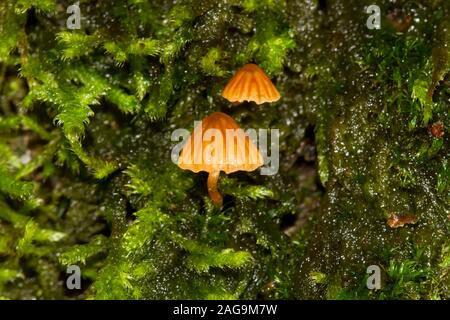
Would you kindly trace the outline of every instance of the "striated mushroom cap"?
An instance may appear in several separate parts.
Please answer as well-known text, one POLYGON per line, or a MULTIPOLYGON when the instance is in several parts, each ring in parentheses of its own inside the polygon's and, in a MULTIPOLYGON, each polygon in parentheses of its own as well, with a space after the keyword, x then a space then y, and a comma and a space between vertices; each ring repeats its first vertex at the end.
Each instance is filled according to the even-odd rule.
POLYGON ((261 104, 267 102, 274 102, 280 99, 280 94, 272 82, 261 68, 255 64, 246 64, 240 69, 239 69, 227 84, 222 93, 222 96, 231 102, 235 103, 236 102, 240 103, 244 101, 253 101, 258 104, 261 104))
POLYGON ((216 112, 202 120, 202 123, 195 128, 182 150, 178 162, 179 168, 190 170, 194 172, 204 171, 209 172, 218 172, 223 171, 228 174, 237 171, 252 171, 263 165, 264 161, 260 152, 250 139, 234 120, 229 116, 220 112, 216 112))

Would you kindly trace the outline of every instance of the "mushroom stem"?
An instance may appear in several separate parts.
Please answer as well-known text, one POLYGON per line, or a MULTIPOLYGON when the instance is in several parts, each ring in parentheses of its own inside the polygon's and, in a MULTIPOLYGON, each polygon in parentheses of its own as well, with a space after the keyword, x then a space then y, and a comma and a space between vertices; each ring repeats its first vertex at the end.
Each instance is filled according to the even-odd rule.
POLYGON ((215 205, 220 206, 222 205, 223 200, 222 196, 218 190, 218 180, 220 175, 220 171, 214 171, 209 173, 207 182, 208 192, 210 197, 212 201, 215 205))

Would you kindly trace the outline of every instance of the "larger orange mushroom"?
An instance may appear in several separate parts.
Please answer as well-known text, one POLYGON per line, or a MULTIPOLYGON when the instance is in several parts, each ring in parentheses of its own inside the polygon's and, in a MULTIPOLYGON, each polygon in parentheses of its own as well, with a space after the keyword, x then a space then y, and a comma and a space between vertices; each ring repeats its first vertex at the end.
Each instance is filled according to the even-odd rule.
POLYGON ((220 206, 223 200, 217 185, 221 170, 228 174, 237 171, 252 171, 263 165, 264 161, 260 152, 250 139, 234 120, 229 116, 220 112, 215 112, 202 120, 200 124, 194 129, 182 150, 178 162, 179 168, 190 170, 194 172, 205 171, 209 173, 207 184, 209 195, 213 203, 220 206))
POLYGON ((257 64, 246 64, 240 69, 239 69, 227 84, 222 93, 222 96, 231 102, 236 103, 240 103, 244 101, 253 101, 258 104, 261 104, 267 102, 274 102, 280 99, 280 94, 272 82, 263 70, 257 64))

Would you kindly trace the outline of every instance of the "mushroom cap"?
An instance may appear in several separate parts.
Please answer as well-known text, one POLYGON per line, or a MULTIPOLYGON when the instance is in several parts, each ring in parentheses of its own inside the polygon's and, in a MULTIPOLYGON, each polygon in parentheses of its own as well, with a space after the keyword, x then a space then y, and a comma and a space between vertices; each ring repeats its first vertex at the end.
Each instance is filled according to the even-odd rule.
POLYGON ((280 99, 280 94, 272 82, 262 69, 257 64, 246 64, 240 69, 239 69, 227 84, 222 92, 222 96, 231 102, 235 103, 236 102, 240 103, 244 101, 253 101, 258 104, 261 104, 267 102, 274 102, 280 99))
POLYGON ((204 171, 209 172, 218 172, 223 171, 228 174, 237 171, 253 171, 264 164, 263 158, 260 152, 250 139, 234 120, 229 116, 220 112, 215 112, 202 120, 201 124, 194 129, 182 150, 178 162, 179 168, 190 170, 194 172, 204 171))

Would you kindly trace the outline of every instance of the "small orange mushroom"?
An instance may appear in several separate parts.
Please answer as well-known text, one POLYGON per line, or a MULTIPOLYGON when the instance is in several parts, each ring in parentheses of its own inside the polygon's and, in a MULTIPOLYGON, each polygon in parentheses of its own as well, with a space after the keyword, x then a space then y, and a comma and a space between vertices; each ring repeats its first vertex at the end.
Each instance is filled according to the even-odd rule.
POLYGON ((239 69, 227 84, 222 93, 222 96, 231 102, 236 103, 240 103, 244 101, 253 101, 258 104, 261 104, 267 102, 274 102, 280 99, 280 94, 272 82, 262 69, 257 64, 246 64, 240 69, 239 69))
POLYGON ((416 224, 418 220, 417 217, 410 215, 399 216, 395 214, 391 214, 388 219, 387 221, 387 225, 392 228, 397 228, 402 227, 408 224, 416 224))
POLYGON ((442 122, 440 121, 437 122, 433 124, 429 127, 429 131, 432 136, 436 138, 442 138, 444 135, 444 126, 442 122))
POLYGON ((209 195, 213 203, 220 206, 223 200, 222 196, 218 190, 218 181, 221 170, 228 174, 237 171, 252 171, 263 165, 263 158, 260 152, 250 139, 234 120, 229 116, 220 112, 216 112, 202 120, 201 124, 194 129, 182 150, 177 163, 180 168, 190 170, 194 172, 205 171, 209 173, 207 184, 209 195))

